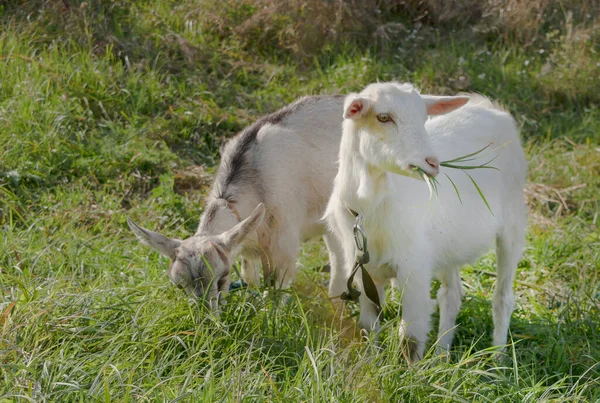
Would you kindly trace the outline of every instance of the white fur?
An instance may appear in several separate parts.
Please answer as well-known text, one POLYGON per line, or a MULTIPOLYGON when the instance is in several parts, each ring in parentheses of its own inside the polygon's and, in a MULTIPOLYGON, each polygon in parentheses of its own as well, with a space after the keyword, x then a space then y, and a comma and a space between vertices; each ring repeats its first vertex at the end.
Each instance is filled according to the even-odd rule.
MULTIPOLYGON (((451 347, 456 318, 461 302, 460 267, 472 262, 495 246, 498 264, 498 276, 493 298, 494 333, 493 344, 501 346, 506 343, 507 331, 514 303, 513 283, 516 267, 522 253, 526 215, 523 196, 526 173, 526 162, 514 121, 509 114, 496 108, 485 98, 473 95, 467 104, 453 112, 427 120, 426 110, 443 113, 460 106, 460 102, 449 108, 440 99, 452 102, 452 98, 438 98, 418 94, 411 86, 391 83, 369 85, 361 94, 346 97, 346 111, 354 99, 365 98, 371 107, 360 116, 345 119, 339 157, 339 171, 335 179, 333 193, 326 209, 325 218, 331 230, 341 243, 345 261, 343 274, 335 274, 330 285, 331 297, 342 292, 355 260, 355 246, 352 230, 354 220, 346 207, 358 211, 363 217, 363 225, 367 233, 371 261, 366 267, 384 298, 383 287, 390 279, 401 289, 403 316, 399 334, 408 345, 407 356, 410 362, 422 359, 434 303, 429 297, 431 281, 434 277, 442 281, 437 300, 440 307, 439 350, 451 347), (413 164, 435 174, 424 161, 429 156, 450 160, 481 149, 489 143, 494 150, 468 164, 480 164, 500 154, 491 164, 500 170, 482 169, 468 171, 480 187, 491 207, 493 215, 488 210, 471 181, 464 172, 441 167, 439 176, 439 198, 430 199, 427 185, 422 181, 390 172, 401 172, 413 164), (381 124, 374 116, 383 113, 391 114, 396 122, 381 124), (445 174, 451 177, 458 188, 462 199, 461 203, 445 174)), ((362 292, 360 299, 360 325, 367 330, 379 330, 375 307, 362 292)))

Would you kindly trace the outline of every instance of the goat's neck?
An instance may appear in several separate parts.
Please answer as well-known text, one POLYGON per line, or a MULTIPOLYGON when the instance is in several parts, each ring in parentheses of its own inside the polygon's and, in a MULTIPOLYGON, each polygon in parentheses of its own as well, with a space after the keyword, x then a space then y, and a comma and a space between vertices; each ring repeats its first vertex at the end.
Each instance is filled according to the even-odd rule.
POLYGON ((212 199, 207 204, 201 217, 198 229, 195 235, 218 235, 230 229, 241 221, 239 214, 236 209, 229 204, 226 200, 220 199, 212 199))
POLYGON ((360 141, 357 133, 350 133, 343 136, 340 148, 339 170, 336 179, 336 185, 340 190, 342 197, 349 206, 359 208, 376 207, 382 200, 388 192, 387 173, 374 165, 369 163, 360 152, 360 141))

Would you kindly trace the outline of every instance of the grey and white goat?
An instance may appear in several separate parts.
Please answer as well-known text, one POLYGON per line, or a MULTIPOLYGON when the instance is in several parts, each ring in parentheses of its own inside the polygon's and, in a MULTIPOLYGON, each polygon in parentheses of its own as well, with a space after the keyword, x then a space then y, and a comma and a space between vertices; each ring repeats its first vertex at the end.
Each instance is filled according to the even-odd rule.
MULTIPOLYGON (((218 296, 228 292, 231 264, 238 255, 243 254, 242 277, 249 284, 256 285, 260 280, 259 263, 262 263, 265 276, 274 278, 278 287, 288 288, 297 271, 295 264, 300 244, 303 240, 323 234, 329 251, 331 267, 336 267, 342 249, 333 236, 326 234, 322 216, 331 192, 337 168, 337 157, 340 143, 344 98, 340 96, 303 97, 290 105, 257 121, 228 142, 223 148, 219 167, 196 233, 186 240, 172 239, 141 227, 128 219, 129 227, 141 241, 170 259, 169 276, 172 282, 192 295, 206 298, 214 310, 218 305, 218 296)), ((341 269, 331 273, 344 273, 341 269)))

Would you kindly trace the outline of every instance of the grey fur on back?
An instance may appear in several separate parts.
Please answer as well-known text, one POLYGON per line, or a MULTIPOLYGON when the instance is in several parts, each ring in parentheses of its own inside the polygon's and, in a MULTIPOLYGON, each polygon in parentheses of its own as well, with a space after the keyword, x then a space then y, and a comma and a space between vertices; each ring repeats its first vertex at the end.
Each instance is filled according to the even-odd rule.
POLYGON ((266 125, 275 125, 286 126, 290 117, 296 114, 309 111, 312 107, 316 107, 324 101, 328 102, 338 100, 341 108, 344 96, 338 95, 322 95, 320 96, 306 96, 299 99, 287 106, 271 114, 262 117, 226 143, 222 149, 222 158, 211 193, 214 198, 221 198, 231 202, 235 202, 235 195, 233 191, 237 185, 252 183, 258 193, 263 195, 264 187, 260 180, 260 173, 256 166, 256 161, 248 157, 257 144, 257 137, 260 130, 266 125))
MULTIPOLYGON (((277 281, 282 286, 287 287, 296 273, 295 262, 301 241, 324 233, 325 225, 321 218, 333 186, 333 180, 337 171, 337 160, 342 129, 344 95, 304 97, 274 113, 262 117, 226 143, 222 148, 221 162, 219 167, 195 236, 206 236, 222 233, 250 215, 259 203, 263 203, 266 208, 265 218, 253 234, 245 238, 243 243, 231 251, 232 256, 243 255, 245 262, 261 259, 265 275, 276 272, 277 281)), ((258 264, 248 265, 241 272, 246 281, 256 283, 258 264)))

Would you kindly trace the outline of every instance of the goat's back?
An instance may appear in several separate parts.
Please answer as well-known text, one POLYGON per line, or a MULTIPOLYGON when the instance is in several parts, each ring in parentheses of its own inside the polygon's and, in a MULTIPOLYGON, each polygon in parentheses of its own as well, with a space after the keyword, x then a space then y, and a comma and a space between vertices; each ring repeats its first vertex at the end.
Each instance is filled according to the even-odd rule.
MULTIPOLYGON (((467 161, 455 164, 476 166, 487 163, 490 168, 481 168, 464 171, 442 167, 437 178, 440 184, 438 189, 439 195, 432 208, 431 213, 434 228, 444 228, 453 232, 453 237, 446 234, 439 234, 438 244, 452 243, 441 248, 451 252, 447 258, 451 260, 451 255, 455 255, 457 261, 468 261, 477 257, 493 244, 498 234, 503 232, 506 225, 525 225, 525 211, 523 193, 527 171, 527 164, 515 122, 510 114, 498 108, 483 97, 475 97, 475 100, 452 113, 429 120, 426 125, 431 138, 434 149, 441 161, 451 160, 477 151, 489 145, 486 150, 467 161), (489 205, 489 210, 481 195, 481 193, 489 205), (456 193, 454 186, 457 188, 460 198, 456 193), (466 245, 463 252, 461 245, 466 245)), ((433 230, 431 236, 438 238, 438 234, 433 230)))
MULTIPOLYGON (((478 185, 491 191, 499 186, 503 187, 505 191, 514 188, 521 192, 525 184, 527 171, 527 163, 521 143, 515 121, 509 113, 499 108, 486 98, 475 94, 471 101, 463 107, 449 114, 430 119, 426 124, 433 146, 441 161, 452 160, 477 151, 487 146, 484 151, 457 165, 465 165, 476 166, 492 161, 487 165, 497 169, 477 169, 467 171, 475 180, 479 179, 478 185)), ((446 168, 442 168, 440 175, 447 174, 463 183, 462 177, 471 182, 467 175, 462 172, 446 168)))
POLYGON ((238 201, 246 199, 265 203, 272 216, 271 224, 295 226, 301 229, 301 237, 306 238, 314 235, 323 228, 316 228, 331 192, 334 177, 337 170, 337 158, 341 133, 343 96, 317 96, 303 98, 276 112, 260 119, 226 144, 222 151, 222 161, 215 180, 211 197, 238 201))

